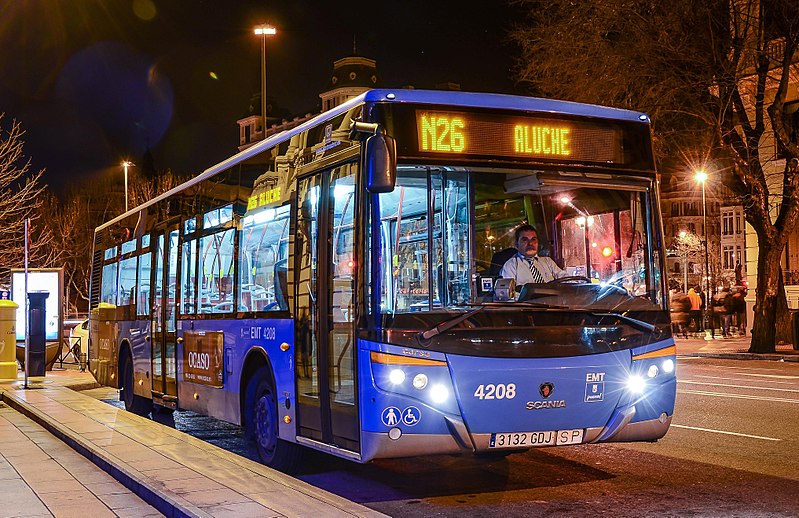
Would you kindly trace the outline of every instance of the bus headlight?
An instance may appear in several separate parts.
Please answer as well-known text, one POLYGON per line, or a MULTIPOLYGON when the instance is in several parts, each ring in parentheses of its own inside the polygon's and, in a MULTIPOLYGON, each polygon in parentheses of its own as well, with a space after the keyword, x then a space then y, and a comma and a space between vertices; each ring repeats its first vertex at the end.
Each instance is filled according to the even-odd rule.
POLYGON ((404 371, 400 369, 394 369, 390 371, 389 380, 392 384, 397 385, 402 384, 404 381, 406 376, 404 371))
POLYGON ((646 386, 646 382, 641 376, 637 375, 631 375, 627 381, 627 389, 631 392, 635 394, 640 394, 644 392, 646 386))
POLYGON ((445 386, 440 384, 436 384, 431 387, 430 394, 431 399, 435 403, 440 404, 444 402, 448 399, 449 395, 449 391, 445 386))
POLYGON ((671 359, 665 359, 667 360, 663 361, 662 366, 663 372, 668 373, 672 373, 674 370, 674 361, 671 359))
POLYGON ((657 365, 652 364, 654 365, 650 365, 647 371, 647 375, 649 378, 653 378, 657 376, 659 372, 657 365))
POLYGON ((425 374, 421 373, 414 376, 412 383, 415 388, 420 390, 425 388, 428 383, 428 378, 425 374))

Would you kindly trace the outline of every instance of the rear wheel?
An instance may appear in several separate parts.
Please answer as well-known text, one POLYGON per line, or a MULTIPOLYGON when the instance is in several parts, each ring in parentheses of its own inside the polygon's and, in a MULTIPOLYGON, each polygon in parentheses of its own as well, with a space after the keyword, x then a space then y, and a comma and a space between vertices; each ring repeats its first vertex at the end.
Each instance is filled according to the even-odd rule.
POLYGON ((248 382, 245 398, 245 425, 249 436, 254 439, 261 461, 270 467, 284 471, 296 470, 299 466, 301 458, 301 447, 293 443, 280 439, 278 433, 278 427, 279 415, 277 410, 276 395, 267 367, 260 367, 248 382))
POLYGON ((133 362, 130 353, 127 353, 122 356, 119 372, 121 377, 122 399, 125 405, 125 410, 141 416, 147 416, 152 409, 152 402, 148 399, 134 394, 134 383, 133 362))

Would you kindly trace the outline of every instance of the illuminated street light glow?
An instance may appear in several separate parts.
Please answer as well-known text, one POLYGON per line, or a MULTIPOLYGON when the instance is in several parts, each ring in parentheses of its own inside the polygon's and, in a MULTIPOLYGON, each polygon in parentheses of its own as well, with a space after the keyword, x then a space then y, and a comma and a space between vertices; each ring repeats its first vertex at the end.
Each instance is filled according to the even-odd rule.
POLYGON ((262 119, 263 139, 266 140, 267 126, 267 102, 266 98, 267 90, 266 48, 266 40, 267 36, 276 35, 276 28, 268 25, 260 25, 254 29, 254 34, 261 37, 262 41, 261 62, 261 92, 262 100, 261 98, 262 119))
POLYGON ((124 180, 125 202, 125 212, 128 213, 128 168, 135 165, 131 162, 127 161, 123 161, 122 166, 124 170, 124 180))

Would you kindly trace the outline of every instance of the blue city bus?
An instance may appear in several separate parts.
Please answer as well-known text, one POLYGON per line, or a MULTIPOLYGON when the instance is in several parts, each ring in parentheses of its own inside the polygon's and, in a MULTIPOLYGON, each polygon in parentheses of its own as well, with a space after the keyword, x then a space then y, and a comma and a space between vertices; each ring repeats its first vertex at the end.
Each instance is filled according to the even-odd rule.
POLYGON ((361 463, 380 458, 459 453, 502 456, 536 447, 619 441, 657 441, 670 427, 676 394, 675 347, 669 320, 658 187, 647 114, 540 98, 445 91, 370 90, 290 130, 269 137, 95 230, 91 279, 90 370, 100 384, 118 388, 127 409, 138 414, 186 409, 244 426, 266 464, 280 468, 294 466, 304 446, 361 463), (552 282, 523 284, 501 277, 503 263, 514 258, 515 230, 526 223, 537 229, 540 255, 550 257, 564 272, 552 282))

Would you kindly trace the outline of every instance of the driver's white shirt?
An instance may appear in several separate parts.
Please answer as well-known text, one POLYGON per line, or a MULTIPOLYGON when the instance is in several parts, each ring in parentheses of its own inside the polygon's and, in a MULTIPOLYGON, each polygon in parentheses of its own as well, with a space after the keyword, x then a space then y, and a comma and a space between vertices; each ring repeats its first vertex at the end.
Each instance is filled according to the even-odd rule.
MULTIPOLYGON (((510 278, 514 279, 517 285, 520 285, 534 282, 528 261, 518 253, 503 265, 499 275, 503 278, 510 278)), ((565 276, 565 272, 549 257, 545 256, 536 256, 533 258, 536 267, 543 279, 543 282, 549 282, 556 278, 565 276)))

